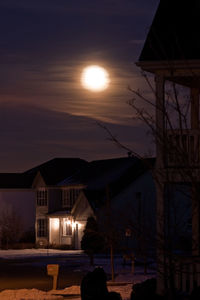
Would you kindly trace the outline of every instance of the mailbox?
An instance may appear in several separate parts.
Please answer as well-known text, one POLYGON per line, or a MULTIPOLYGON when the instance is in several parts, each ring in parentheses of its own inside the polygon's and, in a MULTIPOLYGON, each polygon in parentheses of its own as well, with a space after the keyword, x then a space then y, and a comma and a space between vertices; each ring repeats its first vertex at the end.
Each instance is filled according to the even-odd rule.
POLYGON ((51 264, 47 265, 47 273, 49 276, 53 276, 53 290, 56 290, 57 286, 57 280, 59 268, 59 265, 57 264, 51 264))
POLYGON ((53 276, 57 276, 58 274, 59 269, 59 265, 57 264, 51 264, 47 265, 47 271, 48 275, 53 276))

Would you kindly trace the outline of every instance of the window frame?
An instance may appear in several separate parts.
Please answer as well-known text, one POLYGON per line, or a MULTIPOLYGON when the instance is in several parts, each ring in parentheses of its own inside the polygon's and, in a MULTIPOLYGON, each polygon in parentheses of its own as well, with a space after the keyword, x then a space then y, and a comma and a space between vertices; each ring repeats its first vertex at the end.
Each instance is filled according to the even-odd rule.
POLYGON ((36 193, 36 202, 37 206, 48 206, 48 190, 45 188, 39 188, 36 193))
POLYGON ((48 236, 48 219, 46 218, 41 218, 37 219, 37 237, 42 238, 47 238, 48 236))
POLYGON ((72 208, 81 190, 80 188, 70 188, 66 189, 62 189, 62 207, 70 211, 71 211, 72 208))
POLYGON ((73 235, 72 222, 72 218, 70 217, 66 217, 68 218, 63 218, 62 227, 62 235, 65 237, 71 237, 73 235))

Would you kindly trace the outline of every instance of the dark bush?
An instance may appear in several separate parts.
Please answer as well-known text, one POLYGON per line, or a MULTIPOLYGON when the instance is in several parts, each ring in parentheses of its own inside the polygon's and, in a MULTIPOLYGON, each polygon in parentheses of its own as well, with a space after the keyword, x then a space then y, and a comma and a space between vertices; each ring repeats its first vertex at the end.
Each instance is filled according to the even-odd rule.
POLYGON ((89 217, 87 221, 83 236, 81 242, 81 249, 89 256, 90 260, 90 264, 93 265, 94 263, 94 254, 101 252, 104 249, 105 245, 105 241, 104 237, 100 231, 99 230, 98 225, 96 221, 93 217, 89 217))
POLYGON ((119 293, 115 292, 109 292, 107 297, 106 300, 122 300, 121 295, 119 293))
POLYGON ((152 299, 156 300, 160 299, 164 299, 164 298, 156 294, 156 280, 157 279, 153 278, 145 281, 144 282, 133 285, 131 296, 131 300, 147 300, 152 299))
POLYGON ((86 274, 81 283, 81 299, 84 300, 98 300, 107 299, 108 294, 107 285, 106 283, 107 279, 106 274, 102 268, 97 268, 92 272, 90 272, 86 274))
POLYGON ((190 300, 199 300, 200 298, 200 286, 199 286, 193 290, 190 296, 190 300))

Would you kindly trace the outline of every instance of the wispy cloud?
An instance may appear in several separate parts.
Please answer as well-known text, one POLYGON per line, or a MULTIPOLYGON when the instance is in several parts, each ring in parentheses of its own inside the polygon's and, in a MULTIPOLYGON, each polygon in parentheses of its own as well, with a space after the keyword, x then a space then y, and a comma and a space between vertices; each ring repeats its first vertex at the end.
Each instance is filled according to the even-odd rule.
MULTIPOLYGON (((87 117, 73 116, 63 112, 55 112, 35 106, 6 103, 0 103, 1 119, 0 117, 1 137, 0 159, 1 167, 1 172, 7 171, 23 171, 49 159, 56 157, 81 157, 89 160, 96 159, 101 159, 106 157, 121 156, 127 155, 123 150, 116 147, 112 142, 108 141, 108 136, 97 124, 93 119, 87 117)), ((117 124, 108 124, 104 123, 119 139, 123 143, 137 151, 144 151, 143 141, 145 134, 144 128, 140 124, 126 125, 122 126, 117 124)))
POLYGON ((152 8, 152 3, 158 3, 158 0, 138 0, 134 1, 130 0, 100 0, 102 1, 96 0, 83 0, 76 0, 78 1, 70 0, 57 0, 55 3, 55 0, 28 0, 30 1, 24 0, 2 0, 0 5, 5 7, 12 8, 16 7, 25 9, 33 11, 53 12, 66 13, 66 12, 86 14, 92 14, 97 13, 95 14, 110 15, 119 15, 123 16, 132 15, 132 16, 136 15, 140 15, 144 14, 149 13, 149 9, 152 8), (142 1, 144 5, 141 4, 142 1))

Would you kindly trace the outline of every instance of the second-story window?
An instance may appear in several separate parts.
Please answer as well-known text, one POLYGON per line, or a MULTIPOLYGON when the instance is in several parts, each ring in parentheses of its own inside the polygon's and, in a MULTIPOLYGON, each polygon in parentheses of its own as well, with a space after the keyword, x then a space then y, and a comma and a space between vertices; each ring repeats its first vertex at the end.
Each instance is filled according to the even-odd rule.
POLYGON ((80 190, 81 189, 66 189, 62 191, 62 204, 63 208, 68 209, 66 210, 71 210, 79 194, 80 190))
POLYGON ((40 206, 47 206, 48 193, 46 189, 44 188, 42 189, 37 190, 37 205, 40 206))

